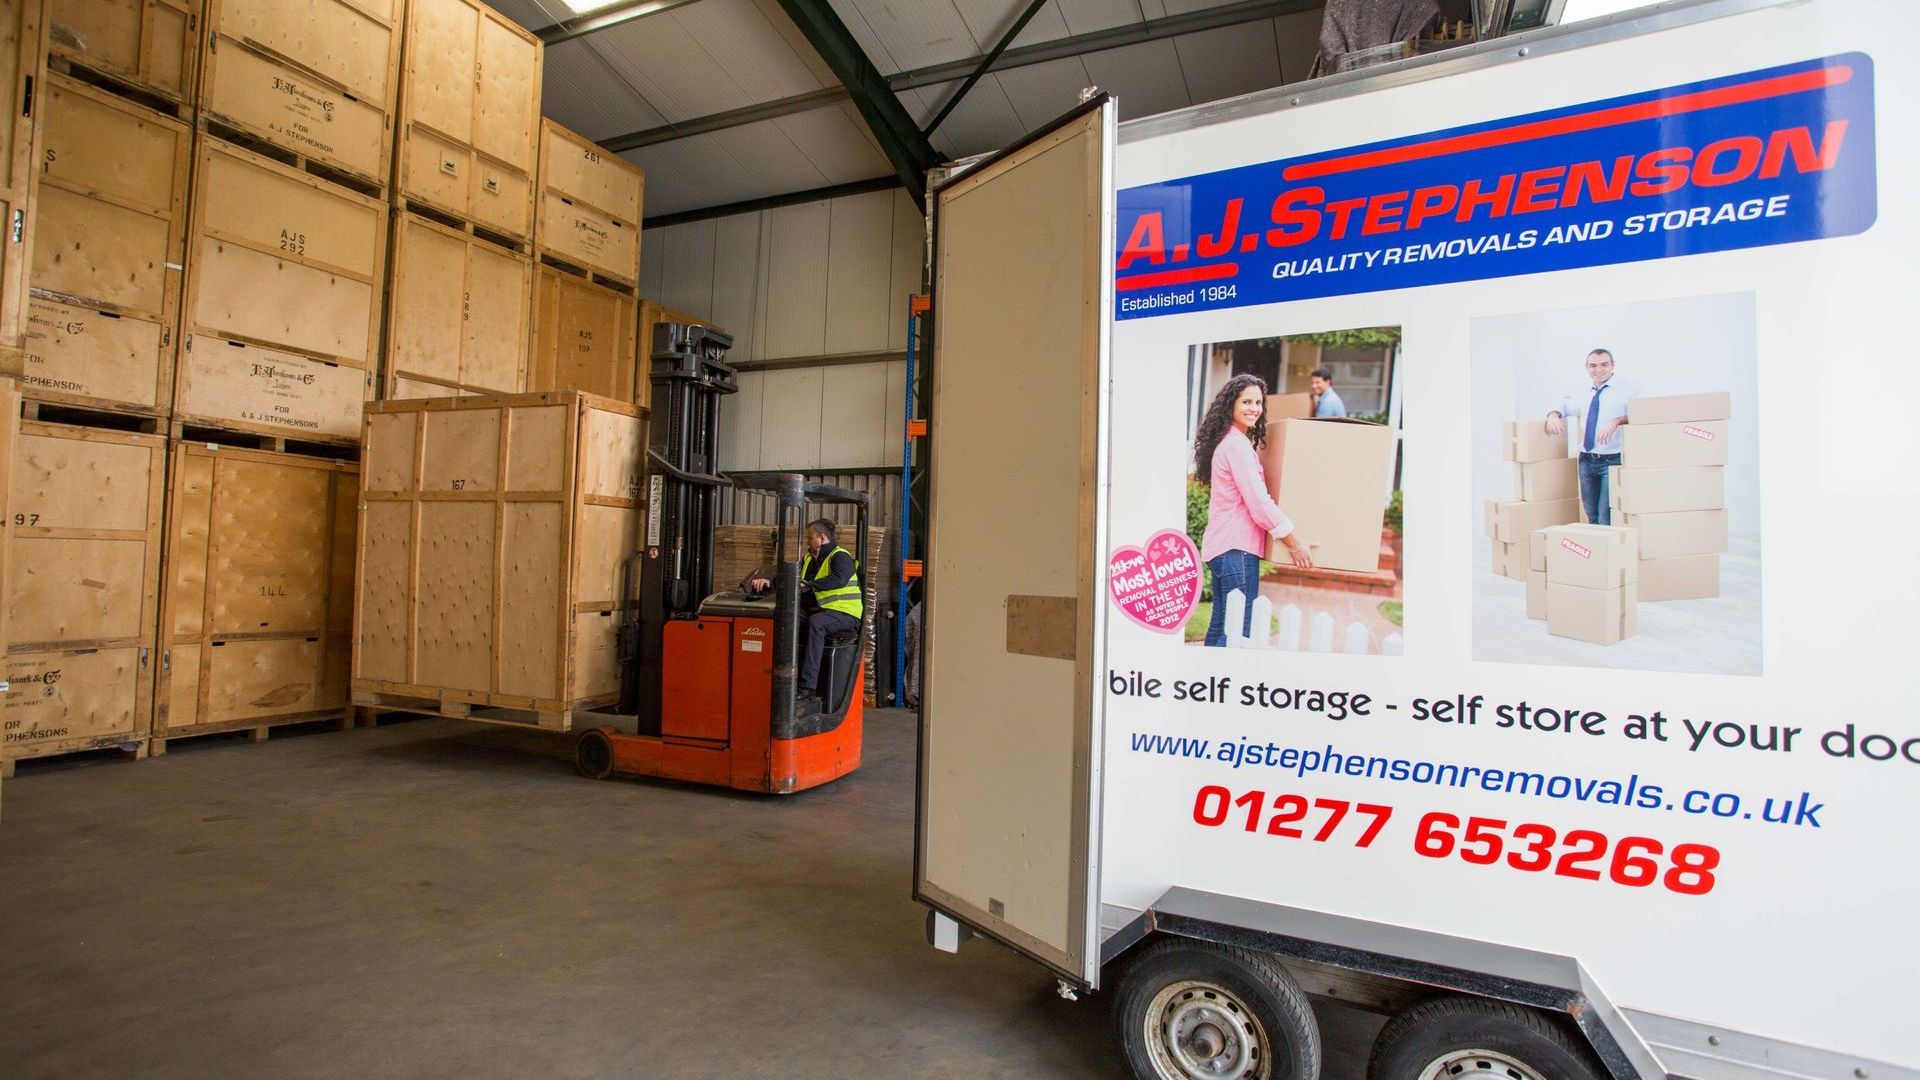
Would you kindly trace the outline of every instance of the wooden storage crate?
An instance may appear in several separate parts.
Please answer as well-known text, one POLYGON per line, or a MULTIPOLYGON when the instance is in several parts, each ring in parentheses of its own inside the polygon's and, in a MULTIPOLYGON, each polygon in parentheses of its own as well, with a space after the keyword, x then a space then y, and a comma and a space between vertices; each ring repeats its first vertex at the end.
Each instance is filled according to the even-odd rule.
POLYGON ((360 368, 374 367, 383 305, 387 204, 323 181, 275 161, 211 138, 198 139, 182 333, 209 334, 360 368))
POLYGON ((322 719, 344 721, 349 717, 347 685, 358 486, 357 464, 295 455, 211 447, 179 441, 172 446, 167 488, 167 541, 162 570, 161 640, 152 731, 153 753, 164 753, 166 739, 322 719))
POLYGON ((540 193, 535 242, 542 259, 598 280, 632 289, 637 285, 644 171, 551 120, 542 120, 540 150, 540 193))
POLYGON ((35 219, 34 194, 38 184, 37 151, 38 118, 43 112, 38 91, 45 68, 46 31, 40 0, 14 0, 0 11, 0 110, 0 185, 0 373, 17 376, 21 373, 23 339, 28 307, 28 280, 35 219))
POLYGON ((533 353, 527 388, 535 391, 575 389, 623 401, 634 401, 636 304, 632 297, 543 264, 539 270, 534 309, 533 353))
POLYGON ((484 229, 524 243, 533 238, 533 182, 536 168, 543 46, 535 36, 477 0, 412 0, 407 5, 407 26, 397 118, 396 183, 399 200, 410 209, 437 211, 459 225, 484 229))
POLYGON ((399 381, 435 383, 449 389, 496 393, 519 393, 526 390, 533 264, 527 256, 502 248, 482 238, 409 213, 396 211, 390 265, 384 396, 396 398, 399 381))
POLYGON ((358 445, 364 405, 374 397, 373 373, 364 369, 209 334, 189 334, 181 347, 173 415, 179 423, 323 444, 358 445))
POLYGON ((169 114, 178 115, 181 107, 192 103, 198 58, 202 0, 47 0, 49 52, 55 66, 120 89, 152 96, 174 107, 169 114))
POLYGON ((615 653, 624 563, 639 543, 645 513, 642 464, 646 441, 645 423, 632 405, 573 391, 530 395, 377 402, 369 408, 363 454, 352 690, 355 704, 570 730, 574 711, 617 701, 619 676, 615 653))
POLYGON ((50 73, 43 88, 42 161, 23 388, 27 398, 161 417, 170 408, 173 384, 173 333, 179 309, 192 131, 186 124, 72 79, 50 73))
POLYGON ((209 0, 198 104, 202 128, 226 140, 365 193, 384 194, 389 180, 403 0, 209 0))
POLYGON ((667 307, 655 301, 643 300, 639 302, 638 315, 637 350, 634 400, 643 407, 650 407, 651 390, 650 365, 655 328, 661 322, 671 322, 708 327, 726 333, 725 329, 708 320, 695 317, 667 307))
POLYGON ((112 746, 144 754, 150 722, 166 443, 162 436, 22 421, 14 462, 8 562, 8 687, 4 708, 4 757, 10 760, 112 746))

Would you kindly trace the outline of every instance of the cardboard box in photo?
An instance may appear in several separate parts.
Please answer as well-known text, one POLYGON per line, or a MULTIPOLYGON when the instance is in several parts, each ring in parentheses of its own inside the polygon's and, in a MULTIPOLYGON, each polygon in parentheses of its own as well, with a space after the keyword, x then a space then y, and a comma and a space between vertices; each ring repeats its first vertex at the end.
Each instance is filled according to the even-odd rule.
POLYGON ((1489 536, 1494 540, 1510 544, 1524 544, 1535 530, 1576 522, 1581 514, 1578 499, 1569 498, 1547 502, 1529 502, 1514 500, 1495 501, 1488 509, 1489 536))
POLYGON ((1728 514, 1725 509, 1645 514, 1628 514, 1616 511, 1612 523, 1634 529, 1639 533, 1640 556, 1642 561, 1722 553, 1728 550, 1728 514))
POLYGON ((1631 468, 1663 468, 1709 466, 1724 466, 1727 462, 1727 421, 1700 421, 1687 423, 1634 425, 1630 423, 1623 429, 1622 465, 1631 468))
POLYGON ((1547 528, 1536 530, 1529 534, 1529 556, 1527 569, 1531 572, 1545 573, 1547 569, 1547 528))
POLYGON ((1628 403, 1628 426, 1695 423, 1706 421, 1724 421, 1731 418, 1731 395, 1727 391, 1678 395, 1633 397, 1628 403))
POLYGON ((1523 464, 1569 457, 1566 435, 1551 435, 1545 430, 1545 418, 1505 421, 1503 432, 1503 460, 1523 464))
POLYGON ((1529 570, 1526 575, 1525 610, 1527 619, 1543 620, 1547 618, 1547 596, 1548 574, 1543 570, 1529 570))
POLYGON ((1725 509, 1724 468, 1718 467, 1640 468, 1621 466, 1610 470, 1609 501, 1615 512, 1630 515, 1725 509))
POLYGON ((1624 527, 1587 524, 1560 525, 1544 530, 1547 582, 1596 589, 1615 589, 1636 582, 1639 577, 1638 539, 1636 531, 1624 527))
POLYGON ((1517 581, 1523 581, 1531 562, 1531 541, 1509 544, 1497 540, 1492 542, 1492 566, 1494 574, 1517 581))
MULTIPOLYGON (((1311 548, 1315 566, 1370 573, 1379 570, 1382 533, 1395 447, 1394 429, 1384 425, 1348 419, 1289 419, 1269 425, 1262 460, 1270 493, 1311 548)), ((1275 540, 1269 558, 1282 564, 1290 561, 1283 544, 1275 540)))
POLYGON ((1271 394, 1266 397, 1264 418, 1269 427, 1287 419, 1307 419, 1313 416, 1313 395, 1309 392, 1285 394, 1271 394))
POLYGON ((1639 561, 1638 595, 1641 601, 1647 602, 1713 598, 1720 596, 1720 558, 1718 554, 1702 554, 1644 560, 1639 561))
POLYGON ((1515 482, 1514 499, 1519 501, 1546 502, 1579 498, 1577 459, 1565 457, 1527 463, 1514 463, 1515 482))
POLYGON ((1553 582, 1549 569, 1547 585, 1547 627, 1549 634, 1604 645, 1615 644, 1634 635, 1637 629, 1637 584, 1630 584, 1612 589, 1595 589, 1553 582))

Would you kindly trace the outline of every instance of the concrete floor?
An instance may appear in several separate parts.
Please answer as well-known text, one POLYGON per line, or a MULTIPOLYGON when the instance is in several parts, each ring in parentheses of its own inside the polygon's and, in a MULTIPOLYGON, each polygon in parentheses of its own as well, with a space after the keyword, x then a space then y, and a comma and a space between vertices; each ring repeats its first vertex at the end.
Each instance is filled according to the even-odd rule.
MULTIPOLYGON (((910 714, 888 711, 869 718, 866 767, 834 786, 779 801, 640 781, 592 783, 573 774, 566 739, 450 721, 415 719, 347 733, 283 729, 262 746, 223 736, 175 743, 165 758, 136 763, 89 757, 25 763, 5 787, 0 852, 0 1053, 8 1077, 395 1076, 420 1077, 1091 1077, 1123 1075, 1110 1035, 1106 995, 1068 1004, 1037 965, 984 942, 947 957, 922 943, 923 910, 911 901, 914 730, 910 714)), ((1322 1012, 1330 1080, 1357 1080, 1379 1020, 1338 1006, 1322 1012)))

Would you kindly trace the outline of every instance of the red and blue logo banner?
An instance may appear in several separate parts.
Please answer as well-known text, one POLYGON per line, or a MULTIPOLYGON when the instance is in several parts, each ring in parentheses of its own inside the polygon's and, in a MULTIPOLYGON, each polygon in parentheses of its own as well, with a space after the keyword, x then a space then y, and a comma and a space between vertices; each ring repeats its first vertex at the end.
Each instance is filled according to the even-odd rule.
POLYGON ((1859 52, 1394 140, 1125 189, 1118 194, 1117 318, 1127 319, 1556 271, 1857 235, 1872 226, 1876 215, 1872 60, 1859 52))

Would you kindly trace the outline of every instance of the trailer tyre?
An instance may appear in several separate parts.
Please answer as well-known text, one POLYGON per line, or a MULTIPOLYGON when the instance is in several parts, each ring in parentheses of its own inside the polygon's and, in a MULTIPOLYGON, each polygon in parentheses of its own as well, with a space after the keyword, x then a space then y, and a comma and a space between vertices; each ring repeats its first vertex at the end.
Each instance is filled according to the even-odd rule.
POLYGON ((1285 969, 1270 956, 1250 950, 1172 938, 1143 950, 1123 971, 1113 1007, 1122 1052, 1136 1080, 1315 1080, 1320 1073, 1321 1037, 1306 996, 1285 969))
POLYGON ((1396 1016, 1382 1030, 1370 1055, 1368 1080, 1440 1080, 1462 1074, 1516 1080, 1605 1080, 1606 1072, 1583 1039, 1564 1022, 1540 1012, 1512 1004, 1476 998, 1450 997, 1428 1001, 1396 1016))

